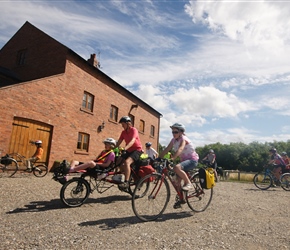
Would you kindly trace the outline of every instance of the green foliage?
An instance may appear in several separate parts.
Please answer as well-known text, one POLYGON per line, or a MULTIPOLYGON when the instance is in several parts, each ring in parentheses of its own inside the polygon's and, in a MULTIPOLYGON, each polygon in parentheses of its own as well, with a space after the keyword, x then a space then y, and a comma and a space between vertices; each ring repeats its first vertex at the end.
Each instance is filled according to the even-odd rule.
MULTIPOLYGON (((284 151, 290 155, 290 139, 286 142, 276 142, 278 141, 262 143, 257 142, 253 142, 249 144, 245 144, 241 142, 237 143, 224 144, 218 143, 206 145, 203 147, 197 147, 196 150, 200 157, 200 160, 204 158, 208 153, 209 149, 213 149, 216 155, 218 165, 224 169, 231 170, 237 170, 251 172, 256 172, 262 170, 263 166, 269 159, 269 149, 274 146, 280 154, 284 151)), ((159 150, 166 148, 159 145, 159 150)))

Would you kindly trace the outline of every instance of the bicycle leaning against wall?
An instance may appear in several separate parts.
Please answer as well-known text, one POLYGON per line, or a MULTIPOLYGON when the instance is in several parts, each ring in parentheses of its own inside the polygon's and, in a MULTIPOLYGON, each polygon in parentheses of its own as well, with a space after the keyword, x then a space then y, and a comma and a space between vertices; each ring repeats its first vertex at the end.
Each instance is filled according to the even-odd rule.
POLYGON ((16 160, 12 158, 11 158, 8 154, 0 158, 0 178, 5 177, 11 177, 17 172, 18 168, 18 164, 16 160))
MULTIPOLYGON (((197 212, 205 211, 211 202, 213 194, 213 188, 206 189, 201 186, 202 181, 203 181, 197 168, 192 171, 187 173, 194 188, 189 191, 182 191, 174 179, 175 174, 172 167, 172 162, 166 159, 161 159, 161 162, 155 162, 153 167, 157 169, 157 173, 152 173, 142 178, 137 184, 132 197, 132 207, 135 214, 141 221, 150 221, 155 220, 162 215, 165 210, 170 199, 170 193, 169 182, 172 184, 177 194, 176 197, 176 201, 182 204, 186 203, 192 211, 197 212)), ((212 176, 214 181, 214 176, 212 171, 212 176)))

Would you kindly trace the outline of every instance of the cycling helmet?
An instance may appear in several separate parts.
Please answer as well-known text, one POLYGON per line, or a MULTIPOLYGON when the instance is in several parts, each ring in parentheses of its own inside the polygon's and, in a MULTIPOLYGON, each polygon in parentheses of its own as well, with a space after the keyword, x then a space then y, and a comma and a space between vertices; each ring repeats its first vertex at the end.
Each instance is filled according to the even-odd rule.
POLYGON ((125 122, 123 123, 131 122, 131 118, 128 116, 123 116, 119 121, 119 123, 125 122))
POLYGON ((147 147, 149 147, 153 144, 150 142, 149 142, 145 143, 146 148, 147 147))
POLYGON ((215 150, 211 149, 210 148, 209 153, 214 153, 214 151, 215 150))
POLYGON ((42 141, 41 140, 37 140, 33 143, 37 145, 38 144, 42 144, 42 141))
POLYGON ((271 148, 269 151, 269 152, 274 153, 278 152, 277 151, 276 148, 271 148))
POLYGON ((286 156, 287 154, 285 151, 281 153, 282 156, 286 156))
POLYGON ((183 124, 179 123, 174 123, 171 127, 170 125, 171 130, 173 128, 177 128, 179 131, 184 132, 185 132, 185 126, 183 124))
POLYGON ((116 145, 116 141, 112 138, 107 138, 102 142, 105 143, 109 143, 115 147, 116 145))

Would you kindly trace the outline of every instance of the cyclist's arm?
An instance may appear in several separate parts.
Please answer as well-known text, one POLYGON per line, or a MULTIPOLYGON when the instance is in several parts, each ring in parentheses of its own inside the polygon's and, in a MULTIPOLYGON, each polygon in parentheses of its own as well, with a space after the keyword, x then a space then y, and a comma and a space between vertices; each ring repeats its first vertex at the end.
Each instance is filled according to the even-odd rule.
POLYGON ((124 150, 127 150, 133 146, 136 140, 135 136, 133 139, 132 137, 132 139, 124 148, 124 150))
POLYGON ((162 158, 171 150, 173 146, 173 142, 171 141, 168 145, 163 151, 163 152, 160 153, 159 157, 162 158))
POLYGON ((186 142, 187 141, 183 140, 180 145, 178 149, 174 155, 174 156, 170 158, 173 160, 175 160, 179 155, 180 157, 181 152, 183 151, 186 144, 186 142))

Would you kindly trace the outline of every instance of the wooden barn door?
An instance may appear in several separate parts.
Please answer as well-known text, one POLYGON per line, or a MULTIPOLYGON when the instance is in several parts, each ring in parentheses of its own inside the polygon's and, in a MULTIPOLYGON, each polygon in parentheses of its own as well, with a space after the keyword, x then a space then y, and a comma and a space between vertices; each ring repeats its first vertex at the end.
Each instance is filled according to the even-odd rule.
POLYGON ((30 140, 36 141, 37 140, 41 140, 44 151, 42 159, 38 162, 42 162, 48 164, 51 143, 52 131, 52 126, 47 124, 32 120, 16 117, 15 116, 13 124, 13 128, 11 136, 9 151, 11 153, 19 153, 27 158, 31 157, 34 153, 36 149, 36 146, 29 143, 30 140))

